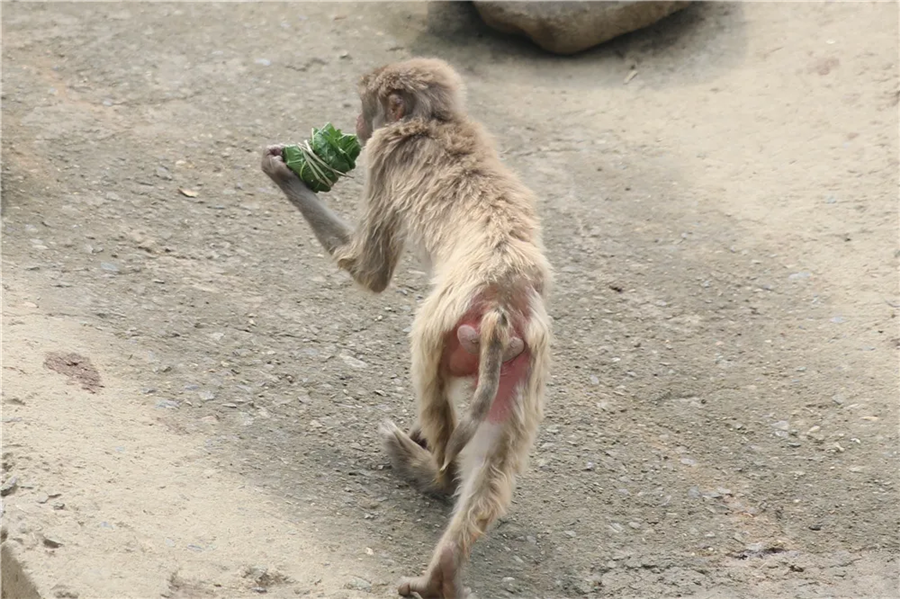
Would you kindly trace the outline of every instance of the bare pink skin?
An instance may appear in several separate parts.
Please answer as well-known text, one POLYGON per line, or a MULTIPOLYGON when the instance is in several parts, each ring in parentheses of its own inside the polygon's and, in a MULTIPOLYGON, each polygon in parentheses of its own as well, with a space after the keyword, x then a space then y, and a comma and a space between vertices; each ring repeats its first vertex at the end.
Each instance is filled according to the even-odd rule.
MULTIPOLYGON (((480 309, 474 309, 465 315, 457 325, 455 332, 451 331, 445 336, 444 349, 442 361, 448 373, 454 377, 474 377, 477 386, 480 348, 480 322, 482 314, 480 309)), ((516 387, 524 380, 527 374, 531 355, 517 331, 511 339, 504 358, 504 363, 501 369, 498 392, 488 415, 488 420, 492 422, 503 421, 508 415, 516 387)))

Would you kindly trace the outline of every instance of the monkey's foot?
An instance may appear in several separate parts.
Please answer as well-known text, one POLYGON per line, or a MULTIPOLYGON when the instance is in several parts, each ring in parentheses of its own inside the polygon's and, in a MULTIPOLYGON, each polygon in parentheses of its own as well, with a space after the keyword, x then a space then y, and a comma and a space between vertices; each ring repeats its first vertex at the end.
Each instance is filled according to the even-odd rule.
POLYGON ((403 578, 398 588, 398 592, 401 596, 410 597, 415 593, 424 599, 466 599, 469 595, 458 582, 457 577, 458 570, 456 556, 453 547, 446 547, 441 550, 441 557, 439 563, 431 568, 424 576, 412 578, 403 578))
POLYGON ((408 479, 424 492, 433 493, 441 491, 435 484, 438 470, 438 466, 434 457, 430 452, 417 443, 406 433, 389 420, 385 420, 380 427, 380 431, 384 445, 392 464, 393 469, 404 478, 408 479))

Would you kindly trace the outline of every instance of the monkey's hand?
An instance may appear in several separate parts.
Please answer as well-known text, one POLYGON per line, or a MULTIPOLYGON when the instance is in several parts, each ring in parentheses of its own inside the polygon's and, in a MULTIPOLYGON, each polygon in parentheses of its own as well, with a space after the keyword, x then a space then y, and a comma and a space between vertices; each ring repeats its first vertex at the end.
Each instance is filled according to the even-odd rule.
POLYGON ((298 176, 288 168, 283 159, 282 154, 284 146, 283 144, 269 145, 263 152, 261 165, 262 171, 267 175, 280 187, 288 186, 301 189, 309 189, 298 176))

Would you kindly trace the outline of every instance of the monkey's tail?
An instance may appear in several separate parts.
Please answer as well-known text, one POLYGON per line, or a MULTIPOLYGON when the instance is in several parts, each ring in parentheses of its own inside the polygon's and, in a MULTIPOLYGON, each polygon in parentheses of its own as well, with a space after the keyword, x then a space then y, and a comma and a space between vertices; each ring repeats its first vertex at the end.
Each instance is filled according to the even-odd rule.
POLYGON ((503 363, 503 357, 510 343, 510 320, 505 310, 498 307, 488 311, 483 315, 480 325, 480 355, 477 385, 467 413, 456 426, 448 442, 444 462, 441 467, 441 472, 445 471, 471 439, 488 414, 499 389, 501 368, 503 363))

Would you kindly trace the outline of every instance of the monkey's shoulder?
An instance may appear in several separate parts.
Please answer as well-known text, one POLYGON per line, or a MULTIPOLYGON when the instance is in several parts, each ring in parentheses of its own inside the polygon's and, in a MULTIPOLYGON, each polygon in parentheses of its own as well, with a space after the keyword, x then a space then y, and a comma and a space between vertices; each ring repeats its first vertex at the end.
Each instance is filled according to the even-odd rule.
POLYGON ((486 151, 493 153, 493 139, 479 123, 466 118, 450 120, 428 119, 415 118, 398 122, 380 129, 373 138, 377 151, 391 153, 415 152, 423 158, 427 152, 437 152, 456 156, 465 155, 480 155, 486 151))

